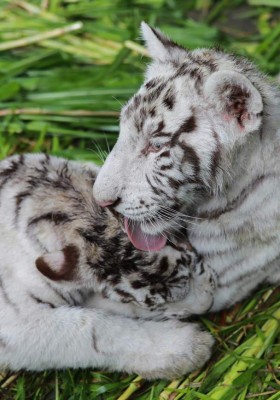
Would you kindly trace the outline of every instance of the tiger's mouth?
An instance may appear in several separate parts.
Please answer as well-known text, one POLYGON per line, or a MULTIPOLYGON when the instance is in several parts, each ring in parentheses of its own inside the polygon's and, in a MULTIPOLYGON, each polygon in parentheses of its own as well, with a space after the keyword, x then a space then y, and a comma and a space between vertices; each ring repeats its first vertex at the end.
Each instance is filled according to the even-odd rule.
POLYGON ((126 216, 112 209, 109 210, 119 222, 126 234, 128 238, 135 248, 139 250, 151 252, 155 251, 159 251, 166 246, 167 242, 171 240, 169 237, 174 229, 174 225, 175 215, 173 215, 171 219, 170 216, 163 216, 161 215, 159 219, 154 218, 149 215, 145 218, 136 215, 132 216, 126 216))
POLYGON ((167 238, 164 232, 155 233, 151 234, 152 233, 147 233, 145 228, 147 225, 147 223, 144 225, 143 221, 133 220, 127 217, 124 217, 124 228, 127 234, 129 239, 134 246, 136 248, 140 250, 147 251, 159 251, 164 248, 167 242, 167 238))

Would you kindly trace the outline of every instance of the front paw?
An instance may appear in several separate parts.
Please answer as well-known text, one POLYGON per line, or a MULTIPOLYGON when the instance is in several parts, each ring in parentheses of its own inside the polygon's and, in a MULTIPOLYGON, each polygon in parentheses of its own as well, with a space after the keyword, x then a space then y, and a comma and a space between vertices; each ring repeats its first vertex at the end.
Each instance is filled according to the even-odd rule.
POLYGON ((144 358, 142 368, 138 366, 135 370, 142 376, 149 379, 161 378, 166 379, 172 379, 180 377, 190 372, 203 366, 210 357, 212 348, 214 341, 213 337, 207 332, 202 331, 198 325, 194 324, 185 324, 173 321, 158 323, 158 330, 153 331, 154 341, 153 349, 151 347, 149 356, 144 358))

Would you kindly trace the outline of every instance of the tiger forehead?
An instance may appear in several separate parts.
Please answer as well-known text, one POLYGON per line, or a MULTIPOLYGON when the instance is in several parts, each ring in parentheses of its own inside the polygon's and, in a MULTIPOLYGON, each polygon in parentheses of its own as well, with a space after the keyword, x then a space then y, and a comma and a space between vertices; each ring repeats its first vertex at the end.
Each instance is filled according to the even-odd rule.
POLYGON ((138 112, 140 117, 148 118, 148 116, 152 117, 156 117, 156 113, 155 104, 159 105, 159 99, 166 94, 166 95, 170 97, 174 96, 174 89, 172 85, 165 80, 161 80, 158 78, 149 80, 145 85, 143 85, 139 92, 132 97, 127 106, 123 111, 123 116, 127 119, 131 117, 132 113, 138 112))
POLYGON ((158 113, 166 111, 172 111, 176 105, 176 103, 183 93, 180 89, 183 84, 185 88, 184 92, 185 94, 191 90, 190 99, 194 95, 201 96, 202 92, 201 88, 204 82, 204 79, 218 68, 214 61, 209 59, 203 61, 200 59, 195 60, 190 58, 179 65, 174 65, 168 76, 158 76, 150 79, 141 87, 139 92, 133 96, 127 105, 122 111, 122 116, 125 121, 133 116, 136 120, 136 126, 137 130, 141 130, 138 121, 145 119, 157 117, 158 113))
POLYGON ((222 52, 214 49, 203 49, 191 52, 186 52, 186 57, 184 61, 179 63, 175 61, 169 61, 166 65, 168 73, 158 76, 158 64, 153 65, 155 69, 151 75, 157 75, 150 79, 143 85, 138 93, 134 95, 122 112, 122 116, 127 119, 141 107, 145 106, 145 111, 141 111, 144 118, 156 116, 155 104, 166 108, 172 110, 176 101, 176 96, 180 95, 180 90, 181 78, 199 97, 202 93, 202 87, 206 78, 221 68, 225 62, 231 64, 232 68, 236 64, 240 64, 245 70, 247 65, 243 65, 242 61, 235 57, 230 57, 222 52))
MULTIPOLYGON (((189 133, 195 131, 197 126, 196 119, 196 108, 191 105, 190 107, 184 107, 184 115, 180 114, 180 118, 178 118, 178 124, 169 123, 168 115, 164 114, 161 103, 165 103, 165 108, 169 110, 171 109, 176 101, 175 97, 168 91, 168 96, 164 96, 162 101, 159 106, 155 105, 151 108, 143 107, 139 106, 138 110, 134 110, 134 111, 127 126, 132 128, 127 130, 130 134, 130 139, 136 142, 140 137, 146 140, 157 139, 168 141, 174 137, 178 138, 181 133, 189 133), (134 132, 133 135, 130 133, 134 132)), ((122 122, 126 125, 126 121, 122 122)))

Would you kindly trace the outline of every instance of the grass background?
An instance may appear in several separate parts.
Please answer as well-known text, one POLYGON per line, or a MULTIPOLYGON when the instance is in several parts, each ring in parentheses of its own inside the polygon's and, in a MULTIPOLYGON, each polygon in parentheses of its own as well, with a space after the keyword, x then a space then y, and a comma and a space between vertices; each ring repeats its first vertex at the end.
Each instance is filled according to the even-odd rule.
MULTIPOLYGON (((280 71, 280 0, 110 0, 0 0, 0 158, 19 152, 33 152, 42 151, 75 159, 90 160, 100 163, 115 141, 118 131, 118 117, 121 106, 140 86, 147 61, 146 52, 139 38, 139 25, 141 20, 160 27, 180 43, 190 48, 219 45, 226 49, 252 58, 272 78, 280 71)), ((256 399, 265 400, 280 399, 280 342, 279 338, 280 302, 280 290, 264 288, 249 299, 226 312, 201 318, 201 322, 217 338, 213 357, 203 369, 173 382, 162 381, 148 382, 136 376, 88 370, 84 371, 74 370, 56 372, 5 374, 0 375, 0 399, 33 400, 115 400, 136 399, 140 400, 214 399, 231 400, 256 399)))

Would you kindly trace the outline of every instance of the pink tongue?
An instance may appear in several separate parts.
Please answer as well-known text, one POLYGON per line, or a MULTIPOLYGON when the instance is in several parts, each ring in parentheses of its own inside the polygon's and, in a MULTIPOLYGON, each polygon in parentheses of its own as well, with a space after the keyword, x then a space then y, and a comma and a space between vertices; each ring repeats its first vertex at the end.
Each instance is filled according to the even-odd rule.
POLYGON ((144 233, 141 228, 141 224, 136 221, 129 221, 129 219, 125 217, 124 220, 124 226, 129 239, 135 247, 140 250, 149 251, 158 251, 162 249, 166 244, 167 239, 161 234, 156 235, 152 235, 144 233))

